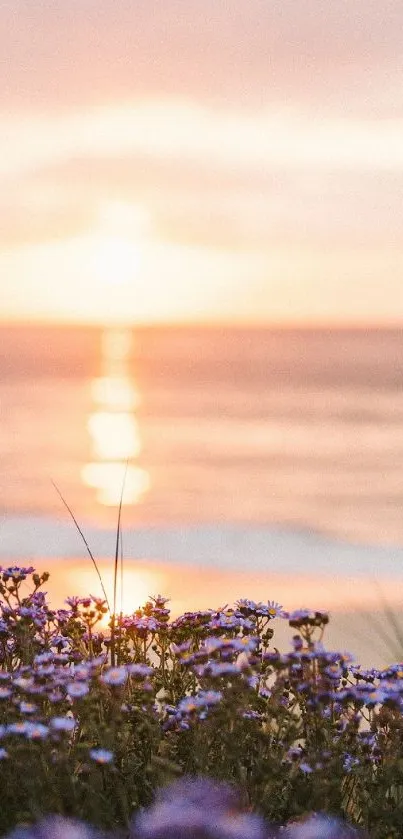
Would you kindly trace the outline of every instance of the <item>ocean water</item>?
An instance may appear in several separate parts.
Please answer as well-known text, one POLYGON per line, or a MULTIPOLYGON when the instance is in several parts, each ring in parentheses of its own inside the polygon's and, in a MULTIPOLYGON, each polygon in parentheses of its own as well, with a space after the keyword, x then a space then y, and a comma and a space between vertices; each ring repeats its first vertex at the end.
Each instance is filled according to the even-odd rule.
POLYGON ((261 574, 291 582, 297 595, 303 580, 321 580, 323 599, 341 607, 347 596, 365 602, 371 582, 383 585, 395 602, 403 577, 403 336, 400 330, 296 330, 192 328, 139 329, 135 331, 44 327, 1 327, 0 338, 0 558, 63 558, 65 563, 83 555, 83 547, 51 481, 55 482, 77 517, 99 557, 112 555, 118 505, 124 483, 123 506, 124 545, 128 561, 141 559, 168 567, 194 568, 244 574, 244 584, 261 574))

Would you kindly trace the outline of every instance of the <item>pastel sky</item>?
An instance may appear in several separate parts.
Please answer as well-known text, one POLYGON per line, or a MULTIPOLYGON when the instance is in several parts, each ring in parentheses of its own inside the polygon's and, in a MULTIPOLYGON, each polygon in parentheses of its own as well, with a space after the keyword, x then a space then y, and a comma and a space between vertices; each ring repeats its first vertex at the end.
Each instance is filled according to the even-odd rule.
POLYGON ((4 0, 0 8, 0 52, 2 63, 0 99, 0 317, 4 320, 124 321, 202 321, 390 323, 403 321, 403 3, 397 0, 185 0, 4 0))

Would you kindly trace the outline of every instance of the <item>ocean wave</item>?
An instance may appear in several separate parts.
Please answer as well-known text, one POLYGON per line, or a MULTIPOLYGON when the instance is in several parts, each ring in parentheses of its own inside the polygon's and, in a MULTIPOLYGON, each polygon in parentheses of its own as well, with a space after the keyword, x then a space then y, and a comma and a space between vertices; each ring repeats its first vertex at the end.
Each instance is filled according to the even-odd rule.
MULTIPOLYGON (((136 527, 124 528, 123 541, 125 558, 154 560, 160 563, 175 563, 190 567, 198 566, 239 571, 260 571, 287 574, 315 574, 332 578, 361 575, 377 579, 383 576, 401 578, 403 574, 403 548, 354 544, 336 540, 310 531, 281 529, 267 526, 250 526, 217 523, 208 525, 192 525, 136 527)), ((34 516, 4 516, 0 523, 0 560, 27 559, 75 558, 85 554, 85 547, 73 524, 63 519, 34 516)), ((82 527, 93 554, 101 558, 114 556, 116 533, 114 529, 90 525, 82 527)))

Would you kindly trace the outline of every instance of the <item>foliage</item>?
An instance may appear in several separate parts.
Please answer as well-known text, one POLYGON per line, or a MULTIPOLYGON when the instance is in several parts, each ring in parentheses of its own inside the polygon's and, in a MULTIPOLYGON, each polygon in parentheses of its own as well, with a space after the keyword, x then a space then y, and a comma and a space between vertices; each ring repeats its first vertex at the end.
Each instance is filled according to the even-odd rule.
POLYGON ((172 620, 166 599, 157 595, 132 615, 108 616, 113 629, 115 665, 111 667, 111 632, 102 628, 108 613, 106 602, 95 597, 66 599, 66 609, 52 609, 42 588, 50 575, 37 575, 33 568, 0 568, 0 781, 2 792, 0 830, 3 834, 19 824, 36 822, 48 814, 78 818, 104 829, 127 828, 133 813, 151 805, 157 790, 175 777, 203 775, 238 787, 244 807, 279 825, 303 819, 311 813, 323 813, 321 833, 316 826, 298 837, 354 835, 331 832, 332 818, 343 819, 368 831, 373 839, 392 839, 401 835, 403 820, 403 664, 381 670, 361 670, 345 652, 326 651, 322 639, 329 615, 316 611, 302 610, 289 614, 277 603, 240 600, 231 608, 191 612, 172 620), (292 650, 281 654, 273 645, 273 620, 288 620, 295 631, 292 650))

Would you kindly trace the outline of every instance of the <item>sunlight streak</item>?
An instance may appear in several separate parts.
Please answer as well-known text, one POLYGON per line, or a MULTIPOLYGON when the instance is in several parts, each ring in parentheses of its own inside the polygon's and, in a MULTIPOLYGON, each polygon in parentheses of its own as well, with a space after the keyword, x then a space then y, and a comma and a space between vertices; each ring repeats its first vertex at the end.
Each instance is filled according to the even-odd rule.
POLYGON ((141 402, 141 397, 131 377, 130 363, 133 344, 131 332, 123 330, 109 330, 103 333, 101 345, 102 357, 101 375, 91 381, 90 390, 95 409, 88 417, 87 426, 91 442, 91 460, 85 464, 81 472, 82 481, 86 486, 96 490, 96 500, 103 506, 119 506, 125 473, 126 477, 122 501, 123 505, 134 505, 139 503, 150 488, 150 479, 148 474, 137 462, 143 450, 139 425, 135 413, 141 402))

